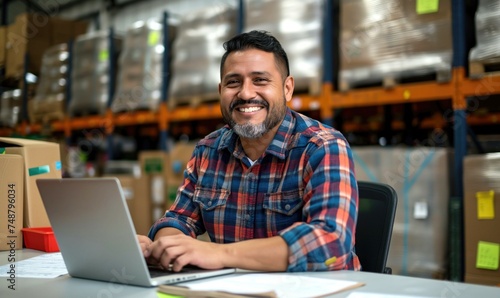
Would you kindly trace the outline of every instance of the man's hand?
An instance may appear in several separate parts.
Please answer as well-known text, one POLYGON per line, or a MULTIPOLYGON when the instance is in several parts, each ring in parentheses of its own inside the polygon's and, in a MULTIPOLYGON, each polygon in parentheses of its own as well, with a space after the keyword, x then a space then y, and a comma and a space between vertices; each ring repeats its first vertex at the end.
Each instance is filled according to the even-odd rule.
POLYGON ((164 268, 168 268, 172 265, 172 270, 178 272, 185 266, 189 264, 208 269, 219 269, 224 267, 224 254, 223 245, 219 244, 202 241, 193 238, 182 234, 158 237, 153 243, 148 246, 144 252, 144 256, 148 259, 150 263, 155 263, 160 265, 164 268))
POLYGON ((141 250, 145 257, 146 255, 145 253, 147 249, 153 242, 149 237, 142 235, 137 235, 138 239, 141 249, 141 250))

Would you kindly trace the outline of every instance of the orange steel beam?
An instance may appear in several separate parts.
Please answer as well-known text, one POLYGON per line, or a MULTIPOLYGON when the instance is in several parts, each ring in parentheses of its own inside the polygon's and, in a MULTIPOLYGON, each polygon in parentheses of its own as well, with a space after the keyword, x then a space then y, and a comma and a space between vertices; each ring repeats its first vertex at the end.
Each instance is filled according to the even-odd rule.
POLYGON ((130 112, 113 115, 113 122, 115 126, 122 126, 137 125, 153 123, 157 123, 159 118, 157 112, 147 111, 138 111, 134 112, 130 112))
POLYGON ((198 106, 194 107, 186 106, 179 106, 169 112, 168 118, 170 122, 194 120, 213 119, 222 117, 219 104, 202 104, 198 106))
POLYGON ((465 69, 462 67, 458 67, 454 69, 453 70, 453 82, 455 86, 453 95, 452 100, 452 106, 454 110, 465 110, 467 106, 466 96, 465 95, 462 87, 467 80, 465 77, 465 69))
POLYGON ((332 108, 372 106, 387 104, 394 104, 410 102, 416 102, 452 99, 454 95, 455 85, 453 81, 446 83, 428 82, 412 83, 395 86, 391 88, 383 88, 379 87, 351 90, 347 92, 334 92, 332 95, 332 108))
POLYGON ((101 128, 106 129, 107 125, 106 123, 109 121, 108 117, 103 117, 103 115, 91 115, 93 116, 88 116, 76 118, 71 119, 69 122, 69 126, 71 130, 76 130, 94 128, 101 128))
POLYGON ((479 79, 473 79, 467 78, 462 81, 460 87, 464 96, 470 97, 473 96, 479 96, 483 97, 495 94, 500 94, 500 75, 487 75, 479 79))
POLYGON ((166 131, 168 128, 169 121, 168 116, 169 118, 166 102, 162 101, 160 104, 158 112, 158 124, 160 131, 166 131))

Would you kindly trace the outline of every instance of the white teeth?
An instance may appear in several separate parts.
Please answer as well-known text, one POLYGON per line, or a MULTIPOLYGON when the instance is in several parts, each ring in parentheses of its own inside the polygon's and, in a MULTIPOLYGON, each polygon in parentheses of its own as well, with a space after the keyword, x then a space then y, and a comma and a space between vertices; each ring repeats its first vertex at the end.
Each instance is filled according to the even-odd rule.
POLYGON ((257 111, 262 109, 262 107, 250 107, 246 108, 239 108, 239 111, 242 112, 248 113, 257 111))

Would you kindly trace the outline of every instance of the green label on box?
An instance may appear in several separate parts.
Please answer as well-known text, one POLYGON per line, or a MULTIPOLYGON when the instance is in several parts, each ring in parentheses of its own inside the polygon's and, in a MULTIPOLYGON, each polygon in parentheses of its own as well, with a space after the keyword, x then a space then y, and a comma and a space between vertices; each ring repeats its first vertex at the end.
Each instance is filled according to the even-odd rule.
POLYGON ((148 158, 150 159, 146 159, 145 162, 144 168, 145 172, 149 174, 156 173, 162 173, 163 171, 163 159, 159 158, 148 158))
POLYGON ((104 62, 108 61, 109 57, 109 51, 107 50, 101 50, 99 53, 99 60, 100 62, 104 62))
POLYGON ((435 13, 439 11, 439 0, 417 0, 416 5, 416 10, 418 15, 422 14, 435 13))
POLYGON ((160 32, 158 31, 153 31, 149 33, 148 38, 148 45, 150 46, 154 46, 158 44, 160 39, 160 32))
POLYGON ((50 166, 46 165, 44 166, 36 167, 28 169, 29 176, 33 176, 42 174, 49 173, 50 171, 50 166))
POLYGON ((0 148, 0 154, 5 154, 6 149, 4 148, 0 148))

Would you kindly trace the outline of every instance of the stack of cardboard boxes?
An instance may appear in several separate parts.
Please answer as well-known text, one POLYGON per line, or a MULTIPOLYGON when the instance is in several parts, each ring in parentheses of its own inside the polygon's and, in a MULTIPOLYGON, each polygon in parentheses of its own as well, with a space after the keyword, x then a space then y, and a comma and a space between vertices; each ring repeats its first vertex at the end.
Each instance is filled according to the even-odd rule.
POLYGON ((500 205, 499 201, 500 185, 500 153, 491 153, 482 155, 470 155, 465 157, 464 162, 464 199, 465 259, 465 282, 500 286, 500 232, 497 231, 500 224, 500 205))
POLYGON ((36 74, 40 73, 42 57, 45 50, 54 45, 67 42, 73 39, 77 36, 86 32, 88 26, 87 22, 68 20, 52 17, 45 14, 37 13, 25 13, 17 16, 13 24, 6 26, 0 30, 0 42, 4 40, 2 51, 0 51, 0 60, 2 56, 3 49, 5 49, 5 61, 6 77, 17 79, 21 78, 24 72, 25 58, 27 58, 27 71, 36 74))
POLYGON ((35 182, 39 178, 61 178, 62 166, 59 145, 55 143, 23 139, 5 138, 0 138, 0 178, 0 214, 0 250, 20 249, 24 246, 21 231, 22 227, 49 227, 50 223, 35 182))

